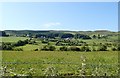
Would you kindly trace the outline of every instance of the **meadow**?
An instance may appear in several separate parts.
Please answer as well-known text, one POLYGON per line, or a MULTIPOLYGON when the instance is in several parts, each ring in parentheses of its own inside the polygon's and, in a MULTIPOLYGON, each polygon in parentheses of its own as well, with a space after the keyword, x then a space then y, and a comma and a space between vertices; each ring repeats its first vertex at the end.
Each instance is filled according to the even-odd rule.
POLYGON ((0 43, 1 41, 4 42, 16 42, 20 40, 24 40, 29 38, 23 37, 16 37, 12 36, 10 37, 0 37, 0 43))
MULTIPOLYGON (((25 75, 31 74, 33 76, 45 76, 44 72, 45 73, 47 69, 52 67, 56 69, 53 69, 54 73, 49 70, 47 72, 48 74, 46 75, 56 75, 54 76, 60 75, 64 76, 65 75, 71 73, 71 76, 80 76, 84 75, 89 76, 93 75, 94 76, 117 76, 118 74, 118 52, 83 52, 71 52, 73 51, 67 52, 61 52, 53 51, 55 52, 47 51, 42 51, 38 52, 34 51, 22 51, 18 52, 14 51, 3 51, 2 54, 2 62, 3 66, 7 66, 7 71, 11 70, 11 72, 13 72, 17 74, 23 74, 23 72, 26 72, 25 75), (29 72, 32 68, 34 72, 29 72), (83 65, 84 63, 86 65, 83 65), (84 74, 82 73, 83 71, 84 73, 84 74), (83 66, 83 69, 82 67, 83 66)), ((6 75, 12 75, 14 74, 6 73, 6 75)))
POLYGON ((109 36, 105 38, 99 38, 101 39, 96 38, 92 39, 77 39, 73 38, 69 40, 67 40, 63 38, 40 38, 32 37, 34 38, 28 37, 20 37, 22 36, 17 37, 13 36, 5 37, 0 37, 1 41, 5 48, 4 49, 6 50, 1 50, 1 54, 2 56, 1 61, 2 59, 2 65, 0 69, 0 70, 4 71, 0 74, 3 76, 31 76, 29 77, 36 76, 61 76, 65 77, 72 76, 96 76, 94 77, 103 76, 117 76, 118 74, 119 67, 118 66, 118 56, 117 41, 117 37, 119 36, 114 35, 113 36, 109 36), (98 50, 97 49, 102 47, 100 46, 104 46, 102 49, 98 50), (55 43, 59 42, 59 44, 58 45, 55 43), (67 50, 64 48, 62 47, 65 47, 68 49, 67 50), (52 50, 48 48, 50 48, 51 46, 52 50), (60 49, 61 47, 63 48, 62 50, 60 49), (92 50, 95 49, 97 50, 92 50))

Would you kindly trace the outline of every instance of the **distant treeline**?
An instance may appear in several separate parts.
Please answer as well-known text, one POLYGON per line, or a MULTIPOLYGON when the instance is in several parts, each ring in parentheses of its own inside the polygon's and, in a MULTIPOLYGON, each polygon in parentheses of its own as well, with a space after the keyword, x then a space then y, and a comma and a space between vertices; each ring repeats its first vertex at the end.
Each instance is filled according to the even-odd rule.
POLYGON ((83 34, 72 34, 72 32, 67 33, 61 32, 45 31, 22 31, 24 32, 20 31, 8 31, 10 32, 6 31, 0 31, 1 33, 0 37, 1 36, 12 36, 10 35, 15 36, 29 37, 42 38, 53 38, 57 37, 64 38, 78 38, 87 39, 91 39, 91 37, 87 35, 83 34), (13 33, 14 33, 14 34, 13 35, 13 33))
POLYGON ((34 36, 37 38, 53 38, 57 37, 64 38, 76 38, 87 39, 91 39, 91 37, 87 35, 81 34, 74 34, 76 35, 69 33, 49 33, 45 34, 38 34, 34 36))
POLYGON ((5 31, 0 31, 0 36, 10 36, 8 35, 7 35, 5 31))
POLYGON ((6 30, 4 31, 0 31, 0 36, 12 36, 23 37, 27 37, 42 38, 57 38, 55 37, 64 38, 76 38, 87 39, 96 38, 100 38, 102 34, 102 37, 105 36, 103 37, 113 35, 117 35, 116 32, 104 31, 100 32, 99 30, 99 32, 93 31, 94 32, 90 31, 79 31, 81 32, 77 31, 51 31, 53 30, 49 31, 39 31, 25 30, 6 30), (93 35, 96 34, 98 35, 93 35))

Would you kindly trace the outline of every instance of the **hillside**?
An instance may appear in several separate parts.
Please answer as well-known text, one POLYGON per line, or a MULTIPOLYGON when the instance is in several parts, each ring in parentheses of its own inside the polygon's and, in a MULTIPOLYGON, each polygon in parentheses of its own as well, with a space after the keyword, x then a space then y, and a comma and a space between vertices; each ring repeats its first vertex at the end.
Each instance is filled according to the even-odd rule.
POLYGON ((25 34, 29 34, 36 35, 34 34, 39 34, 43 33, 41 34, 45 33, 43 34, 47 33, 45 34, 52 33, 66 33, 77 34, 75 33, 82 34, 91 35, 95 34, 108 35, 114 35, 118 32, 114 32, 106 30, 102 30, 90 31, 65 31, 59 30, 61 31, 51 30, 5 30, 6 33, 10 35, 14 35, 12 36, 16 35, 20 35, 20 36, 25 34))

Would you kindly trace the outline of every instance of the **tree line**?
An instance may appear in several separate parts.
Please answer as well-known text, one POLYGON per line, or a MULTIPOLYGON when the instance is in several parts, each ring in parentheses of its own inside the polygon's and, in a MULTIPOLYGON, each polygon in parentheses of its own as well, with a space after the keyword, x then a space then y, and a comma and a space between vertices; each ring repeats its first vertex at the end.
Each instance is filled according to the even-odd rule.
MULTIPOLYGON (((84 45, 80 47, 74 46, 61 46, 58 51, 83 51, 87 52, 94 51, 108 51, 108 49, 107 45, 103 44, 99 45, 96 49, 93 45, 93 47, 88 46, 84 46, 84 45)), ((56 51, 57 47, 56 49, 56 46, 50 45, 46 45, 42 47, 40 50, 45 51, 56 51)), ((120 51, 120 46, 116 46, 118 47, 113 47, 112 46, 111 51, 120 51)), ((37 51, 40 49, 35 49, 35 51, 37 51)))
MULTIPOLYGON (((37 43, 33 40, 25 39, 27 40, 22 40, 24 41, 20 40, 15 43, 11 43, 7 42, 9 43, 2 42, 0 46, 0 50, 15 50, 13 49, 14 47, 23 46, 27 44, 33 44, 37 43)), ((19 49, 17 50, 21 50, 23 49, 19 49)))

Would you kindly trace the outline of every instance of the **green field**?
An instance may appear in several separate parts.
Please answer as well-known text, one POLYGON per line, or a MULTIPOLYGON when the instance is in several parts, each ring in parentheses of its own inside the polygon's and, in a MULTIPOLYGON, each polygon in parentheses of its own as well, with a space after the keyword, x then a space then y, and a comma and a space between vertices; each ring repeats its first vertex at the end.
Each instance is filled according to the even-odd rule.
MULTIPOLYGON (((114 76, 118 74, 118 52, 84 52, 60 52, 54 51, 56 52, 47 51, 49 52, 43 51, 38 52, 24 51, 17 51, 19 52, 13 51, 3 51, 2 54, 2 64, 7 67, 8 72, 10 70, 15 73, 18 74, 27 74, 25 75, 32 74, 34 76, 44 76, 47 68, 53 67, 56 68, 52 71, 57 71, 57 72, 53 74, 63 74, 63 75, 67 73, 73 73, 73 76, 81 76, 82 64, 83 63, 87 64, 83 67, 85 67, 84 72, 85 70, 85 75, 89 76, 92 75, 104 76, 106 72, 107 77, 108 76, 110 76, 114 75, 114 76), (33 68, 34 73, 31 72, 30 74, 29 70, 33 68), (81 57, 85 57, 84 58, 83 60, 87 60, 83 62, 81 57), (10 63, 12 64, 9 64, 10 63)), ((47 72, 51 72, 49 71, 47 71, 47 72)), ((8 75, 10 75, 9 72, 8 75)), ((54 73, 49 73, 52 74, 54 73)), ((11 75, 13 75, 12 73, 11 75)))
POLYGON ((29 38, 26 37, 0 37, 0 41, 1 39, 0 43, 1 41, 4 42, 16 42, 20 40, 24 40, 29 38))
POLYGON ((0 52, 2 56, 2 66, 0 69, 1 70, 3 70, 3 76, 117 76, 118 74, 119 67, 118 66, 118 58, 117 39, 118 39, 117 36, 111 35, 113 36, 108 36, 107 40, 106 38, 97 39, 99 38, 91 39, 77 39, 73 38, 68 41, 62 38, 40 38, 32 37, 34 38, 24 37, 17 37, 13 36, 5 37, 0 37, 1 42, 4 42, 4 48, 8 48, 0 52), (72 45, 74 44, 68 45, 56 45, 56 42, 59 41, 60 39, 61 41, 60 42, 64 44, 70 43, 74 43, 74 42, 82 44, 83 45, 72 45), (56 49, 52 51, 48 50, 42 50, 42 49, 45 45, 50 46, 54 46, 55 48, 56 49), (107 46, 106 50, 101 50, 103 51, 97 50, 99 48, 103 45, 107 46), (89 51, 86 50, 82 51, 81 49, 84 45, 90 49, 89 51), (73 51, 71 50, 70 47, 77 47, 81 50, 73 51), (63 50, 63 51, 59 49, 62 47, 65 46, 67 47, 67 51, 63 50), (24 43, 23 45, 18 45, 19 39, 20 40, 22 40, 19 44, 24 43), (28 40, 27 43, 26 42, 25 44, 26 39, 28 40), (52 40, 57 40, 57 41, 50 41, 52 40), (79 42, 82 41, 83 41, 83 43, 79 42), (94 47, 96 50, 93 50, 94 47), (12 47, 12 49, 10 48, 8 47, 12 47), (114 48, 115 50, 111 49, 114 48), (86 45, 84 44, 85 42, 86 44, 86 45), (102 45, 99 44, 103 43, 102 44, 102 45))

